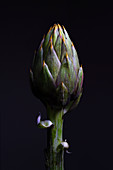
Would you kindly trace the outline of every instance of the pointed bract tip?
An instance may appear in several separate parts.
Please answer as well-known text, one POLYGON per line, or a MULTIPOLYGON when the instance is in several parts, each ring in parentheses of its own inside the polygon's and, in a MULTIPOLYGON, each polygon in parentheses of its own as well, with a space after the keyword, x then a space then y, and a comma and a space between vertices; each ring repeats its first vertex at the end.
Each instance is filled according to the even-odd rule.
POLYGON ((65 41, 64 36, 62 39, 65 44, 65 41))
POLYGON ((66 30, 64 26, 62 24, 62 27, 64 32, 64 34, 66 30))
POLYGON ((55 33, 58 27, 55 23, 54 29, 54 33, 55 33))
POLYGON ((74 46, 73 41, 72 43, 73 48, 74 46))
POLYGON ((54 24, 53 27, 54 28, 58 25, 56 24, 54 24))
POLYGON ((68 59, 68 53, 66 51, 66 59, 68 59))
POLYGON ((62 24, 62 28, 65 29, 65 28, 62 24))
POLYGON ((43 68, 45 65, 45 60, 43 60, 43 68))
POLYGON ((52 42, 52 36, 51 34, 50 39, 49 41, 52 42))
POLYGON ((53 28, 55 32, 58 28, 58 25, 56 24, 54 24, 53 28))
POLYGON ((52 27, 51 26, 48 32, 49 33, 51 31, 52 27))
POLYGON ((58 28, 61 29, 60 23, 59 25, 58 23, 58 28))
POLYGON ((42 49, 42 44, 41 42, 40 49, 41 51, 42 49))
POLYGON ((64 83, 62 81, 61 83, 62 87, 64 83))

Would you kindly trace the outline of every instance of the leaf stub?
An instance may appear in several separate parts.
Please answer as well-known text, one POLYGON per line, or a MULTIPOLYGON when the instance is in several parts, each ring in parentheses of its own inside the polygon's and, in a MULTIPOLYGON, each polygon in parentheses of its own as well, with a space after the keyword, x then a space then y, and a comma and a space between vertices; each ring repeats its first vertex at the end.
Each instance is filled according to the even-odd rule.
POLYGON ((41 121, 41 116, 40 114, 37 118, 37 124, 39 128, 48 128, 52 126, 54 124, 49 120, 47 120, 41 121))
POLYGON ((57 150, 57 152, 59 152, 65 149, 67 150, 69 148, 69 144, 65 141, 63 141, 58 145, 57 150))

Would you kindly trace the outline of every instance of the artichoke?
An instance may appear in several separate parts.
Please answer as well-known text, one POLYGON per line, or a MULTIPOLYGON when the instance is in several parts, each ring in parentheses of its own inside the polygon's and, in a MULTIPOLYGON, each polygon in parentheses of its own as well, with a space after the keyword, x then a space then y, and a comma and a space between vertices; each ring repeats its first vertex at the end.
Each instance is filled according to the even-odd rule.
POLYGON ((80 99, 82 93, 83 75, 83 71, 82 66, 80 67, 78 58, 76 50, 64 26, 61 27, 59 24, 55 24, 54 26, 50 28, 46 36, 44 36, 39 47, 35 52, 32 67, 30 70, 30 79, 32 90, 35 96, 39 98, 45 105, 45 106, 49 105, 50 107, 58 109, 62 109, 63 107, 64 113, 65 113, 75 107, 78 103, 80 99))
POLYGON ((35 52, 35 55, 33 61, 32 67, 30 70, 30 79, 32 91, 36 97, 40 99, 45 105, 47 109, 47 116, 48 120, 41 121, 41 114, 37 119, 38 127, 44 128, 48 128, 47 135, 46 163, 47 170, 64 170, 64 149, 68 149, 69 146, 65 139, 63 142, 63 121, 62 117, 65 113, 69 111, 77 105, 80 99, 82 93, 83 75, 83 71, 82 66, 80 67, 78 58, 77 53, 73 44, 69 37, 69 35, 63 25, 62 27, 58 24, 56 24, 52 27, 51 27, 46 36, 44 36, 41 43, 39 47, 35 52))

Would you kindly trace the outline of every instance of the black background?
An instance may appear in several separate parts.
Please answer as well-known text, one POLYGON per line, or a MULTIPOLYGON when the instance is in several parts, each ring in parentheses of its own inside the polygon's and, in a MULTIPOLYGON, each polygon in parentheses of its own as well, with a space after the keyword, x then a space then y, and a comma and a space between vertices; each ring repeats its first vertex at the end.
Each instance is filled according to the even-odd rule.
POLYGON ((108 2, 104 3, 90 3, 86 2, 82 3, 61 2, 55 1, 51 3, 45 2, 44 1, 36 4, 16 5, 4 5, 0 6, 0 103, 1 125, 1 170, 44 170, 44 155, 43 151, 46 146, 46 130, 38 129, 36 123, 36 117, 40 111, 44 120, 46 117, 46 111, 42 103, 34 97, 31 91, 29 83, 29 70, 33 60, 34 50, 38 47, 43 36, 55 22, 64 25, 74 44, 79 56, 80 64, 82 64, 84 72, 84 88, 81 100, 77 108, 65 116, 64 125, 64 139, 66 139, 70 145, 69 151, 73 153, 69 154, 65 154, 65 170, 81 170, 85 169, 90 170, 113 170, 113 111, 112 107, 113 103, 113 39, 113 8, 108 2))

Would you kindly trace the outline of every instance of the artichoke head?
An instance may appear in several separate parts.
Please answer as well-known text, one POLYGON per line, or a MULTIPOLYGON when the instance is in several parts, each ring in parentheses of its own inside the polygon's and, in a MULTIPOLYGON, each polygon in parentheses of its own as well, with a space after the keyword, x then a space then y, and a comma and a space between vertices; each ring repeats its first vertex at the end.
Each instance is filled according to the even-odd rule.
POLYGON ((80 99, 82 93, 83 75, 83 71, 82 67, 80 67, 78 58, 76 50, 65 28, 60 26, 59 24, 55 24, 54 26, 50 28, 46 36, 44 36, 39 47, 35 52, 32 67, 30 70, 30 78, 31 86, 33 94, 41 100, 45 105, 45 106, 49 105, 53 108, 62 109, 63 107, 65 113, 75 107, 78 103, 80 99))

